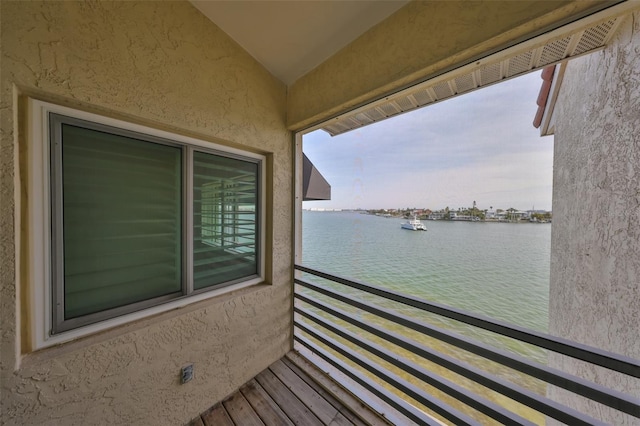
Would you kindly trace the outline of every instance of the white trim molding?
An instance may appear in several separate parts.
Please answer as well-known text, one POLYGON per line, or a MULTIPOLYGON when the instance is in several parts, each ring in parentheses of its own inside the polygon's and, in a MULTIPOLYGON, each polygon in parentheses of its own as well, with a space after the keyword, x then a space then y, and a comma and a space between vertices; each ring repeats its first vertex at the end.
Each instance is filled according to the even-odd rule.
POLYGON ((28 103, 28 188, 28 263, 30 272, 28 282, 28 303, 25 316, 29 318, 31 351, 67 342, 134 321, 254 285, 265 282, 266 218, 266 173, 267 168, 266 156, 230 147, 116 119, 41 101, 29 98, 28 103), (141 310, 55 334, 51 333, 53 317, 52 312, 52 283, 51 246, 52 240, 50 172, 50 142, 49 117, 51 113, 62 115, 170 140, 186 145, 257 160, 261 163, 259 170, 259 178, 261 183, 259 187, 259 265, 258 276, 238 283, 204 292, 186 296, 141 310))

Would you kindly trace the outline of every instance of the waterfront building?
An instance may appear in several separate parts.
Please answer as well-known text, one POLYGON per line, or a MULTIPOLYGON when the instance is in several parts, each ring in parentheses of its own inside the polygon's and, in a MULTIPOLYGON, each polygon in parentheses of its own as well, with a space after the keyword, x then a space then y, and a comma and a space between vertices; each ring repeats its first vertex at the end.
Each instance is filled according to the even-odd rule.
POLYGON ((456 215, 452 217, 451 220, 458 221, 479 221, 480 219, 479 217, 470 215, 458 214, 454 214, 456 215))
MULTIPOLYGON (((638 175, 637 53, 640 16, 635 2, 566 1, 424 2, 220 2, 189 1, 71 2, 66 1, 0 1, 0 162, 0 222, 2 245, 0 260, 0 424, 133 424, 176 425, 204 419, 198 415, 229 396, 303 341, 294 314, 294 277, 298 268, 303 186, 302 132, 320 128, 334 135, 602 48, 604 52, 584 56, 558 96, 557 117, 547 122, 557 135, 555 169, 552 283, 552 330, 559 334, 637 359, 638 258, 637 181, 623 177, 638 175), (328 35, 313 49, 304 41, 317 34, 328 35), (577 318, 592 309, 597 314, 580 324, 577 318), (612 54, 619 66, 605 69, 612 54), (571 108, 583 108, 590 113, 584 117, 571 108)), ((400 412, 425 418, 403 402, 384 412, 390 420, 400 412)), ((465 396, 468 402, 501 416, 477 394, 465 396)), ((330 403, 320 415, 325 425, 340 414, 330 403)), ((588 412, 606 422, 618 423, 617 413, 588 412)), ((345 381, 347 389, 372 402, 358 386, 345 381)), ((620 390, 635 393, 635 381, 620 390)), ((562 398, 572 408, 582 405, 562 398)))
POLYGON ((525 220, 529 219, 530 215, 528 211, 515 210, 517 211, 512 211, 508 213, 508 217, 509 217, 513 220, 525 220))

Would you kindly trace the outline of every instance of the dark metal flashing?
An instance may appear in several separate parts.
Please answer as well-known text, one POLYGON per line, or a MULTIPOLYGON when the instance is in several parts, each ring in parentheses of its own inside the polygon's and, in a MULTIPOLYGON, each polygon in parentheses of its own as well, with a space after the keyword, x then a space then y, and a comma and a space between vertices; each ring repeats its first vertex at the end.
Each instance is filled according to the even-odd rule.
POLYGON ((330 200, 331 198, 331 186, 303 152, 303 201, 330 200))

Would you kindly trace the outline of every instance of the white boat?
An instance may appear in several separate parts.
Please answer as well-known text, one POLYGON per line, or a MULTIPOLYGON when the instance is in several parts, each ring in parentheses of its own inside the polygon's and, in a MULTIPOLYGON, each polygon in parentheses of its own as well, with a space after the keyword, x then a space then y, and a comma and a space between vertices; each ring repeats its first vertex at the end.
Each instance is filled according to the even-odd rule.
POLYGON ((419 219, 418 220, 415 214, 413 219, 409 220, 405 223, 401 224, 401 228, 416 231, 426 231, 426 228, 419 219))

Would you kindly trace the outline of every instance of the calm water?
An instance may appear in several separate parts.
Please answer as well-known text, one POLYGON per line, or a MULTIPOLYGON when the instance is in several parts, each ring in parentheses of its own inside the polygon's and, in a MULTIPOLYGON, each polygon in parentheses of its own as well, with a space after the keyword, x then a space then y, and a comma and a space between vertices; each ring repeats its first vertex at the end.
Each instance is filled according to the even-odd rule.
MULTIPOLYGON (((359 280, 540 331, 547 331, 551 225, 542 224, 522 224, 425 221, 428 232, 412 232, 400 228, 403 218, 386 218, 350 212, 317 212, 305 211, 303 218, 303 264, 338 275, 359 280)), ((386 302, 392 308, 442 327, 450 329, 520 354, 539 362, 546 363, 546 353, 539 349, 412 309, 386 302)), ((380 323, 385 327, 421 341, 441 351, 506 378, 543 394, 545 385, 507 369, 426 337, 413 334, 389 323, 380 323)), ((462 378, 449 377, 490 398, 507 405, 503 398, 462 378)), ((514 403, 510 408, 538 422, 543 422, 541 418, 514 403)), ((426 363, 427 367, 446 375, 439 367, 426 363)), ((367 318, 368 321, 383 322, 376 318, 367 318)))

